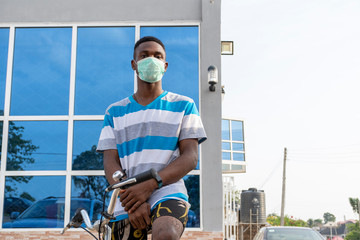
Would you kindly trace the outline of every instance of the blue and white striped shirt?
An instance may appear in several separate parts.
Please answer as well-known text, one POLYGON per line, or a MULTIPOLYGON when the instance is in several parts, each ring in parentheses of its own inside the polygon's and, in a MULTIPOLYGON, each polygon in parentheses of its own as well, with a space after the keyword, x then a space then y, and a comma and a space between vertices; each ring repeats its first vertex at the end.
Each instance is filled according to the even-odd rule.
MULTIPOLYGON (((193 100, 187 97, 169 92, 165 91, 151 103, 145 106, 138 104, 131 96, 109 106, 106 112, 97 150, 101 152, 110 149, 117 149, 119 155, 122 168, 127 170, 127 175, 130 177, 152 168, 159 171, 165 167, 179 156, 179 141, 193 138, 198 139, 199 143, 203 142, 206 138, 205 131, 195 104, 193 100)), ((148 201, 152 208, 158 203, 167 199, 179 199, 188 200, 188 195, 182 179, 177 182, 163 187, 154 192, 148 201)), ((118 201, 115 211, 115 216, 119 216, 118 220, 128 217, 118 201)))

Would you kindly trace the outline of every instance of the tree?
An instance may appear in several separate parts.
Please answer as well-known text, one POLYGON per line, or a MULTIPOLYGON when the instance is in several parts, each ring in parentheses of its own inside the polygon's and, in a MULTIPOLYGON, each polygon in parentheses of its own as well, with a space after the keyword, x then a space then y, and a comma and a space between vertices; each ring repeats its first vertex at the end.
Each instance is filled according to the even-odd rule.
POLYGON ((72 169, 75 170, 99 170, 103 169, 103 154, 101 153, 96 152, 96 145, 93 145, 89 150, 81 152, 74 160, 72 169))
MULTIPOLYGON (((7 170, 24 170, 24 164, 31 164, 35 162, 35 159, 30 156, 39 148, 39 147, 32 144, 32 140, 26 140, 23 138, 24 126, 16 126, 15 123, 10 121, 9 124, 8 142, 7 163, 7 170)), ((16 183, 27 183, 33 178, 30 176, 15 176, 11 177, 7 177, 5 188, 6 196, 11 196, 15 194, 17 190, 16 183)), ((0 121, 0 129, 3 130, 3 123, 4 122, 0 121)), ((0 151, 2 147, 2 136, 1 134, 0 143, 0 151)))
POLYGON ((314 222, 314 226, 317 227, 321 227, 323 223, 322 219, 315 219, 314 222))
MULTIPOLYGON (((304 227, 308 226, 306 222, 305 221, 300 219, 296 219, 292 216, 289 217, 287 214, 284 218, 284 226, 293 226, 304 227)), ((273 226, 280 226, 281 218, 281 217, 274 213, 269 215, 268 214, 267 221, 268 223, 273 226)))
POLYGON ((346 235, 345 240, 360 240, 360 229, 358 224, 349 224, 347 227, 349 231, 350 232, 346 235))
POLYGON ((313 226, 314 228, 314 220, 311 218, 307 220, 307 223, 308 227, 312 228, 313 226))
MULTIPOLYGON (((103 199, 105 193, 104 188, 108 185, 105 177, 101 176, 74 176, 73 179, 75 185, 80 192, 78 197, 87 198, 94 198, 103 199)), ((86 170, 103 169, 103 154, 96 152, 96 146, 94 145, 88 150, 84 151, 77 156, 74 160, 73 165, 73 170, 86 170)))
POLYGON ((358 198, 349 198, 349 201, 352 208, 354 212, 359 214, 359 205, 360 203, 358 198))
POLYGON ((200 185, 199 184, 199 176, 195 175, 189 175, 184 181, 186 187, 188 192, 189 198, 189 203, 191 204, 191 208, 195 213, 198 218, 199 218, 200 214, 200 205, 199 198, 200 194, 199 189, 200 185))
POLYGON ((332 214, 328 212, 325 212, 323 216, 325 224, 329 222, 334 222, 336 221, 336 217, 332 214))

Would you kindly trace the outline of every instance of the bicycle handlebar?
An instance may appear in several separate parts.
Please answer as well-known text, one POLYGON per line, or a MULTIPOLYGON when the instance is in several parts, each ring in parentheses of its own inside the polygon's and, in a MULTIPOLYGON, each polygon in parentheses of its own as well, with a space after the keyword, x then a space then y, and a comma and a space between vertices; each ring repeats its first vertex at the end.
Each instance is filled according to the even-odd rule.
POLYGON ((105 239, 111 240, 111 228, 107 225, 114 211, 115 203, 119 193, 120 189, 124 189, 136 184, 149 180, 156 177, 157 173, 155 169, 151 168, 151 169, 142 173, 136 175, 128 179, 123 180, 110 186, 105 189, 105 192, 109 192, 115 190, 112 194, 112 196, 108 207, 108 211, 102 215, 105 217, 104 223, 103 225, 99 219, 92 225, 87 212, 83 208, 78 209, 73 217, 67 226, 62 230, 61 234, 62 234, 71 227, 79 228, 84 221, 87 228, 92 231, 103 232, 105 235, 105 239))
POLYGON ((156 177, 156 170, 152 168, 149 170, 134 176, 130 178, 114 184, 106 188, 105 191, 108 192, 118 188, 127 188, 135 184, 143 182, 151 179, 156 177))

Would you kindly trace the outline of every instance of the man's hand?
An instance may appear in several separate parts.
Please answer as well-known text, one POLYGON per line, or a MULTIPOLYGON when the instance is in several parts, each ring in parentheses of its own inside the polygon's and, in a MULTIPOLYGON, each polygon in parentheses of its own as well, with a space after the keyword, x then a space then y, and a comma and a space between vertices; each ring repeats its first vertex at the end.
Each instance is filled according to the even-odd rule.
POLYGON ((150 204, 146 202, 143 202, 133 213, 129 213, 129 220, 132 226, 136 229, 145 229, 150 223, 150 204))
POLYGON ((150 179, 150 180, 137 184, 128 188, 129 189, 121 190, 120 193, 121 193, 120 198, 121 203, 125 210, 126 211, 130 214, 132 213, 145 202, 146 202, 153 192, 157 187, 157 183, 154 179, 150 179))

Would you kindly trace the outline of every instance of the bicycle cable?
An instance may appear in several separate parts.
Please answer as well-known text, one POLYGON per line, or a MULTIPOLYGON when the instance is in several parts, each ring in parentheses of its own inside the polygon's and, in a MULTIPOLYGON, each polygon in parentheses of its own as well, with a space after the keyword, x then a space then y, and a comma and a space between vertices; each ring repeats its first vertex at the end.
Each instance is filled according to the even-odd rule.
POLYGON ((82 228, 84 230, 96 239, 98 240, 100 239, 97 239, 95 235, 93 235, 90 231, 85 228, 81 226, 79 227, 82 228))

